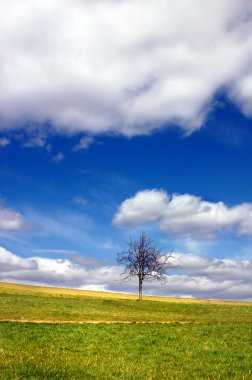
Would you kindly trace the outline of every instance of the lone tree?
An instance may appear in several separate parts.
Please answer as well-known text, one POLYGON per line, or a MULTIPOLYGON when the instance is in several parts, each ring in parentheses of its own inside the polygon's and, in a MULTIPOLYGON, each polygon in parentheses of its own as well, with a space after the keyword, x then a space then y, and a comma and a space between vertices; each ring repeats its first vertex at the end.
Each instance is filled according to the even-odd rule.
POLYGON ((128 244, 128 248, 117 254, 117 263, 126 267, 121 275, 121 281, 126 282, 135 277, 138 277, 138 290, 139 296, 138 300, 142 302, 142 295, 143 281, 152 282, 156 280, 160 281, 162 283, 166 283, 166 273, 168 268, 173 268, 176 266, 171 264, 170 259, 173 255, 162 255, 160 250, 156 249, 156 245, 153 240, 147 238, 145 234, 141 233, 139 239, 134 241, 131 238, 128 244))

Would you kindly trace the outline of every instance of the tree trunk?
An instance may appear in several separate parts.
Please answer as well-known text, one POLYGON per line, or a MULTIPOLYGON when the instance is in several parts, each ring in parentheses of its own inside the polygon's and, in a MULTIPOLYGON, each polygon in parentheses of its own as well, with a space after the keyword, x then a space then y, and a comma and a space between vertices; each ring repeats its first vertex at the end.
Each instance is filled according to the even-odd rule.
POLYGON ((142 280, 143 279, 139 278, 139 299, 138 300, 139 302, 142 301, 142 280))

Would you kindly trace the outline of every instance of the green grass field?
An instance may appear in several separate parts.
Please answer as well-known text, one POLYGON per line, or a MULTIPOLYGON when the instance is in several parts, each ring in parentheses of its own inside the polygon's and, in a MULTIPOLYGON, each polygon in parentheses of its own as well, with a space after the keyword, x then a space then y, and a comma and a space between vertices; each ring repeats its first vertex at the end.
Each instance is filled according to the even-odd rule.
POLYGON ((252 379, 252 303, 242 303, 182 300, 151 297, 146 297, 142 303, 136 302, 135 296, 50 288, 34 287, 0 283, 0 379, 161 379, 252 379))

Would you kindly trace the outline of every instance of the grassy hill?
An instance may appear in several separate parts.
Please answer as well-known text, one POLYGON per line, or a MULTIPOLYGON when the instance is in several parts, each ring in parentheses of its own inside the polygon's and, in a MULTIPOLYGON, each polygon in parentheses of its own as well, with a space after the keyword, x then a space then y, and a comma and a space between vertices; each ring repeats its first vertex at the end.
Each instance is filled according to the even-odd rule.
POLYGON ((246 303, 146 297, 143 303, 136 302, 136 297, 130 295, 40 287, 0 283, 0 379, 154 379, 252 379, 251 363, 252 359, 252 303, 246 303))

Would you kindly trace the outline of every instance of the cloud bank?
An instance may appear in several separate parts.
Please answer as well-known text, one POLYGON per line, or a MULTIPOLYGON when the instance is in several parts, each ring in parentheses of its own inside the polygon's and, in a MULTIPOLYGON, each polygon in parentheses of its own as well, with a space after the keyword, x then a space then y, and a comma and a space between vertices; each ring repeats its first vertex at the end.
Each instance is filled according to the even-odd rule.
MULTIPOLYGON (((23 258, 5 249, 0 247, 0 281, 5 281, 75 288, 121 292, 137 293, 137 281, 133 281, 126 284, 119 282, 120 274, 123 268, 116 266, 105 266, 100 263, 93 260, 90 262, 82 256, 66 259, 54 259, 38 257, 23 258)), ((183 273, 169 275, 167 284, 163 286, 157 283, 145 283, 144 288, 145 294, 185 297, 216 299, 239 300, 248 300, 252 301, 252 295, 251 291, 252 285, 251 273, 252 269, 252 262, 248 260, 244 261, 232 260, 224 259, 224 260, 188 254, 176 253, 174 260, 176 264, 180 264, 183 268, 183 273)))
POLYGON ((183 0, 177 1, 155 0, 92 0, 0 0, 0 86, 0 124, 6 131, 28 125, 30 129, 39 129, 43 123, 48 122, 54 132, 95 134, 113 132, 130 136, 147 134, 167 124, 177 124, 188 134, 201 127, 217 92, 221 90, 238 105, 244 114, 252 116, 252 72, 251 68, 252 30, 252 4, 250 0, 183 0))
POLYGON ((120 227, 135 227, 144 223, 151 222, 158 222, 161 230, 178 234, 187 235, 194 238, 205 239, 211 239, 215 238, 217 233, 226 233, 234 231, 239 235, 248 236, 252 236, 252 203, 244 203, 233 207, 229 207, 222 202, 209 202, 190 194, 174 194, 170 196, 163 190, 154 190, 148 190, 140 191, 130 198, 122 202, 113 220, 114 224, 120 227))

